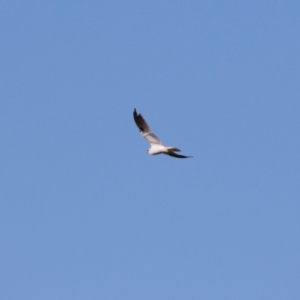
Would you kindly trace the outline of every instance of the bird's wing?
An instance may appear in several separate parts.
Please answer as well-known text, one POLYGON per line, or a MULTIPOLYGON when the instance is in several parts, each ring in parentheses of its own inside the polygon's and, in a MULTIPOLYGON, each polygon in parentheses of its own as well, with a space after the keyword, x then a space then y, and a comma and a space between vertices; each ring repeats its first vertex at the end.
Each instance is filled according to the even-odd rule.
POLYGON ((180 158, 189 158, 193 156, 189 156, 181 155, 169 150, 166 154, 173 157, 180 158))
POLYGON ((145 120, 142 116, 142 115, 137 113, 136 109, 135 108, 133 114, 134 120, 142 135, 151 145, 154 144, 162 145, 162 143, 159 139, 151 130, 149 126, 145 120))

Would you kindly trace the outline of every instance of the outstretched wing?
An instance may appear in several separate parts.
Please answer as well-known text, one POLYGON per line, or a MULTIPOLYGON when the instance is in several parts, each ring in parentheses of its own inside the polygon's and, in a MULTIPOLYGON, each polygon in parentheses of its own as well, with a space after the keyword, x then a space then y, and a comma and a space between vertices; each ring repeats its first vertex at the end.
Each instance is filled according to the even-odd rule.
POLYGON ((162 145, 162 143, 159 139, 151 130, 149 126, 145 120, 142 116, 142 115, 137 113, 137 112, 135 108, 133 114, 134 120, 142 135, 150 144, 155 144, 162 145))
POLYGON ((172 151, 168 151, 168 153, 166 153, 167 155, 178 158, 189 158, 193 156, 187 156, 178 154, 172 151))

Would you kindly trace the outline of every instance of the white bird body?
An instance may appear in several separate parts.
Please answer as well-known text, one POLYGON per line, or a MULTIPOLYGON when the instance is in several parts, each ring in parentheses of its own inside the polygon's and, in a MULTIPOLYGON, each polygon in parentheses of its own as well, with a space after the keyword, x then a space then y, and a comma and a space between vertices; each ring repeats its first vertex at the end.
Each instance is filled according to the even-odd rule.
POLYGON ((166 153, 168 152, 166 147, 162 145, 155 144, 151 145, 151 146, 148 151, 148 154, 153 155, 161 154, 166 153))
POLYGON ((173 147, 168 147, 164 146, 157 136, 152 132, 149 126, 142 116, 142 115, 137 113, 135 108, 133 114, 135 122, 141 133, 144 138, 149 142, 151 147, 148 149, 147 153, 151 155, 165 154, 173 157, 180 158, 187 158, 192 156, 186 156, 177 154, 176 152, 181 151, 177 148, 173 147))

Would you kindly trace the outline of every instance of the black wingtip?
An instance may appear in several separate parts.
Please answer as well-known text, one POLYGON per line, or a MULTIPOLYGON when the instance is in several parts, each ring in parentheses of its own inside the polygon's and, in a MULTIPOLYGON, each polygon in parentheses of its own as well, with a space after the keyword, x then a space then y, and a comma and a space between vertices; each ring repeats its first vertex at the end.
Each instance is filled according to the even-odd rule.
POLYGON ((183 159, 187 158, 191 158, 194 156, 187 156, 178 154, 174 152, 170 152, 166 153, 166 154, 172 157, 180 158, 183 159))
POLYGON ((134 109, 133 114, 134 119, 136 120, 137 116, 138 118, 138 114, 136 110, 136 109, 134 109))
POLYGON ((133 116, 135 122, 140 131, 142 131, 142 129, 140 125, 139 124, 139 120, 140 116, 137 112, 136 109, 134 109, 133 116))

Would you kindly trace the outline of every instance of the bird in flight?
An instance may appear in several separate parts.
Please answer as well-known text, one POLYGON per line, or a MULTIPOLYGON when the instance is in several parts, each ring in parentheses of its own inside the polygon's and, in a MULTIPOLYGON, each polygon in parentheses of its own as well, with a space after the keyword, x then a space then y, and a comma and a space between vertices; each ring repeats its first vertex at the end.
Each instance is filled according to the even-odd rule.
POLYGON ((193 156, 188 156, 182 155, 175 153, 180 151, 178 148, 174 147, 168 147, 164 146, 157 136, 154 134, 145 120, 142 115, 137 113, 137 112, 135 108, 133 114, 134 120, 142 135, 150 144, 151 147, 147 150, 147 153, 151 155, 164 154, 174 157, 179 158, 188 158, 193 156))

